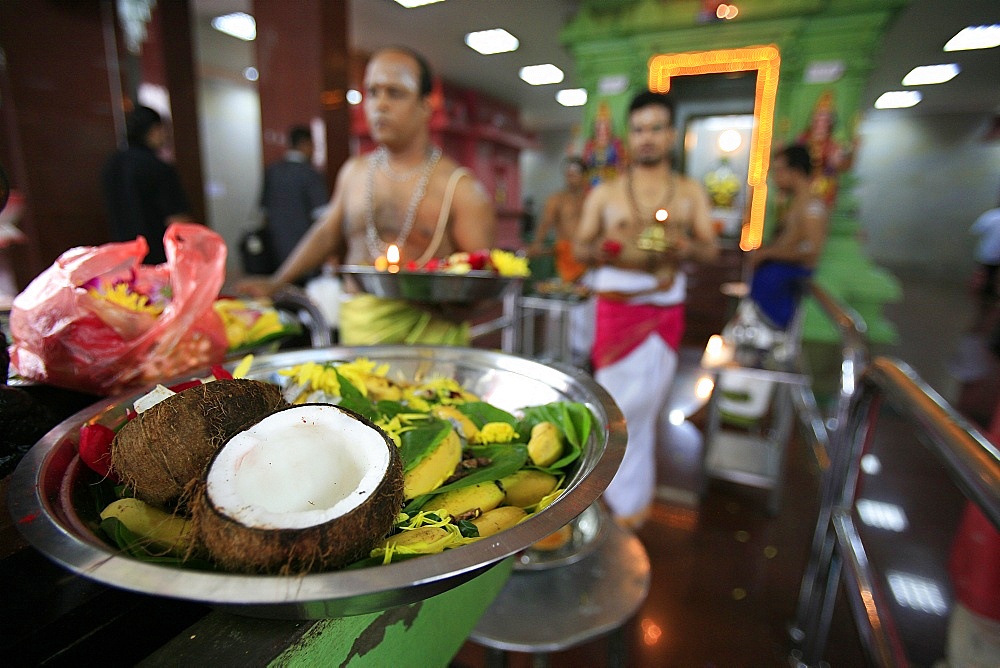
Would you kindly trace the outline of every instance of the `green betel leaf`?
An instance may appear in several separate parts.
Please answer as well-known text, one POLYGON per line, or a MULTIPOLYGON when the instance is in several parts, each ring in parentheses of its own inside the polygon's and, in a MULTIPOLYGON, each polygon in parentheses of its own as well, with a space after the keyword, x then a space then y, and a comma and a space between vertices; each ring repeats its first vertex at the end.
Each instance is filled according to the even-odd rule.
POLYGON ((455 406, 462 413, 468 417, 480 428, 484 425, 491 422, 500 422, 509 424, 513 427, 518 422, 515 416, 486 402, 469 402, 455 406))
POLYGON ((540 422, 553 422, 563 435, 565 448, 562 457, 550 466, 540 469, 558 475, 562 469, 580 457, 584 445, 591 436, 593 425, 593 414, 584 404, 573 402, 555 402, 542 406, 532 407, 524 409, 524 416, 517 426, 518 433, 530 434, 532 428, 540 422))
MULTIPOLYGON (((475 469, 458 480, 444 485, 435 490, 433 495, 428 495, 423 502, 436 495, 446 491, 463 488, 478 483, 501 479, 524 467, 528 460, 527 447, 522 444, 500 444, 498 445, 475 446, 467 448, 466 452, 471 456, 489 459, 490 463, 475 469)), ((422 507, 425 503, 421 503, 418 507, 422 507)))
POLYGON ((402 432, 400 436, 400 454, 405 471, 409 471, 438 446, 452 428, 451 424, 447 421, 434 418, 430 418, 408 430, 402 432))
POLYGON ((414 411, 398 401, 384 400, 380 400, 375 405, 378 413, 387 419, 391 419, 397 415, 403 413, 411 413, 414 411))
POLYGON ((109 538, 111 542, 125 554, 140 561, 186 568, 205 570, 213 570, 213 565, 202 559, 186 559, 182 557, 164 553, 154 545, 151 545, 148 539, 132 531, 116 517, 110 517, 101 521, 99 526, 102 533, 109 538))
POLYGON ((355 412, 370 420, 376 420, 378 417, 378 410, 374 403, 338 371, 334 370, 337 376, 340 385, 341 393, 341 399, 339 405, 355 412))

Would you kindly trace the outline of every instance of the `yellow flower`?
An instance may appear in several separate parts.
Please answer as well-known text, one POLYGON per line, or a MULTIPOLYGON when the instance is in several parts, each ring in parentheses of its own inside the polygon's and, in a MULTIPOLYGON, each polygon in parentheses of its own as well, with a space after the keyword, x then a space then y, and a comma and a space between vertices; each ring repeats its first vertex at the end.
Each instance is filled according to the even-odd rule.
POLYGON ((452 405, 480 401, 477 396, 467 391, 455 379, 442 377, 431 379, 418 386, 406 389, 403 395, 409 405, 416 410, 429 411, 434 404, 452 405))
POLYGON ((501 276, 526 277, 530 275, 527 257, 519 257, 510 252, 499 249, 494 249, 490 251, 490 258, 493 265, 501 276))
POLYGON ((312 362, 308 362, 288 369, 280 370, 280 375, 287 376, 305 389, 300 396, 305 396, 311 391, 320 390, 332 396, 340 396, 341 392, 339 380, 333 368, 312 362))
POLYGON ((503 422, 491 422, 485 424, 473 438, 473 441, 478 444, 497 444, 510 443, 519 436, 518 434, 510 424, 503 422))
POLYGON ((159 316, 165 308, 160 304, 151 304, 147 296, 139 293, 133 292, 127 283, 119 282, 102 291, 94 289, 87 290, 91 297, 104 300, 135 312, 148 314, 154 316, 159 316))
MULTIPOLYGON (((361 392, 362 395, 368 397, 368 380, 372 377, 384 378, 388 371, 388 364, 377 366, 375 362, 364 357, 360 357, 352 361, 341 364, 336 367, 338 372, 361 392)), ((372 384, 377 387, 384 384, 377 381, 372 384)))

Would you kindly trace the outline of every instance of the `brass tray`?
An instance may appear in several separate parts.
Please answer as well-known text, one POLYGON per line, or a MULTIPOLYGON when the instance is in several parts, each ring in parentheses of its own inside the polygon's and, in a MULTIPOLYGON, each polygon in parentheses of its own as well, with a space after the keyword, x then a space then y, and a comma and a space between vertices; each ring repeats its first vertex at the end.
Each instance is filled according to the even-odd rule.
POLYGON ((280 352, 256 358, 251 377, 282 384, 278 370, 306 362, 349 361, 361 356, 390 365, 390 375, 409 379, 448 375, 485 400, 509 411, 556 401, 576 401, 586 404, 595 415, 595 429, 574 469, 568 475, 565 492, 549 507, 520 524, 487 539, 460 548, 384 566, 292 576, 254 576, 185 569, 139 561, 123 555, 95 534, 98 509, 93 507, 86 488, 99 480, 76 456, 78 427, 93 418, 113 424, 142 392, 103 401, 73 415, 51 431, 30 450, 10 479, 8 505, 15 524, 32 546, 68 570, 110 586, 143 593, 201 602, 241 614, 268 618, 315 619, 370 613, 422 600, 462 584, 569 523, 592 505, 611 481, 621 461, 626 443, 625 419, 609 395, 587 375, 572 369, 556 369, 521 357, 480 349, 422 346, 377 346, 373 347, 337 347, 280 352))
POLYGON ((397 272, 381 271, 371 266, 357 265, 342 265, 338 270, 341 275, 352 277, 363 291, 378 297, 400 299, 416 302, 440 304, 453 303, 467 303, 499 300, 514 286, 521 286, 524 278, 501 276, 491 271, 474 270, 463 274, 427 271, 407 271, 401 270, 397 272))

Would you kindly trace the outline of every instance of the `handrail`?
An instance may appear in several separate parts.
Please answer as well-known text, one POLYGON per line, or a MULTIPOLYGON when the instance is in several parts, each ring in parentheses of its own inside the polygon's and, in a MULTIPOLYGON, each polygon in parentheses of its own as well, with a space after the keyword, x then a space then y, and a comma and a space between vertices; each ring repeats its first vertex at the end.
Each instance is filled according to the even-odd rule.
POLYGON ((859 378, 869 362, 869 347, 866 322, 854 310, 838 301, 816 282, 811 282, 811 292, 816 301, 838 330, 841 344, 841 362, 837 401, 834 412, 832 428, 827 426, 820 415, 813 396, 805 391, 797 399, 800 415, 808 415, 814 446, 821 453, 820 467, 823 472, 821 483, 818 515, 809 556, 800 586, 795 618, 790 627, 790 634, 793 640, 807 648, 824 646, 829 623, 824 615, 830 612, 824 608, 825 593, 822 588, 823 578, 828 572, 834 549, 835 538, 830 529, 833 510, 851 463, 843 437, 859 378))
POLYGON ((1000 530, 1000 450, 959 414, 935 391, 920 378, 913 369, 903 362, 886 358, 878 358, 872 364, 863 380, 875 388, 862 387, 863 391, 880 391, 906 416, 918 422, 929 447, 943 462, 963 494, 981 508, 995 526, 1000 530))
POLYGON ((888 404, 900 414, 901 418, 919 426, 918 437, 940 461, 963 494, 980 508, 996 527, 1000 528, 1000 451, 931 388, 904 362, 881 356, 872 362, 860 380, 849 421, 844 424, 842 447, 851 465, 830 519, 836 540, 836 548, 827 566, 825 595, 819 631, 810 641, 804 652, 807 666, 816 661, 825 644, 825 633, 834 603, 842 568, 846 593, 861 638, 873 662, 880 666, 907 665, 907 660, 890 613, 875 584, 877 580, 855 526, 852 514, 861 471, 860 460, 870 439, 881 405, 888 404))

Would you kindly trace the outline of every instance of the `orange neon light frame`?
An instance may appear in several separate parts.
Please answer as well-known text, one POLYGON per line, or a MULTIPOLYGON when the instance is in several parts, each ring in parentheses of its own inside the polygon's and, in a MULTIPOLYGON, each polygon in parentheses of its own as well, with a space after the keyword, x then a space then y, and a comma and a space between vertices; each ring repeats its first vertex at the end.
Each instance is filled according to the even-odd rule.
POLYGON ((748 176, 747 180, 751 191, 749 219, 741 237, 740 247, 744 250, 751 250, 761 246, 767 190, 766 180, 773 134, 773 125, 780 61, 779 49, 775 45, 658 55, 650 59, 648 86, 651 91, 665 93, 669 91, 672 77, 677 76, 757 70, 754 113, 757 121, 752 132, 748 176))

